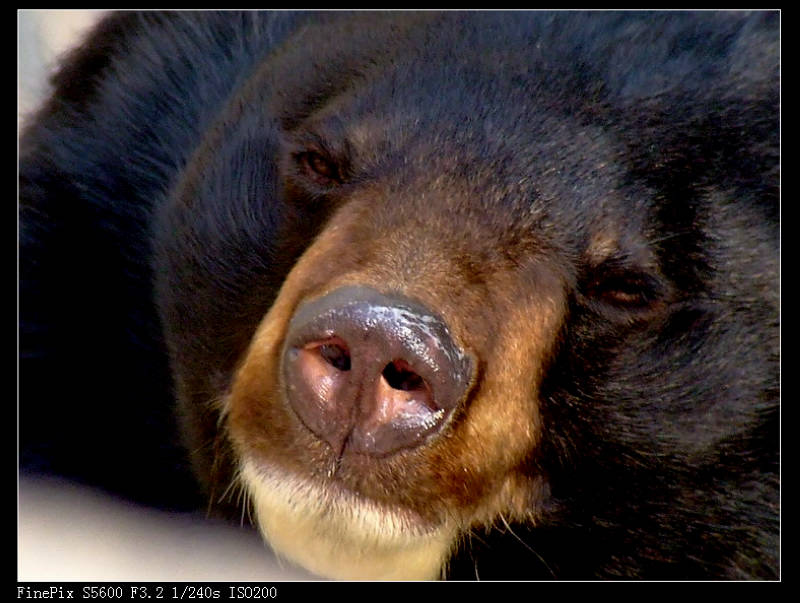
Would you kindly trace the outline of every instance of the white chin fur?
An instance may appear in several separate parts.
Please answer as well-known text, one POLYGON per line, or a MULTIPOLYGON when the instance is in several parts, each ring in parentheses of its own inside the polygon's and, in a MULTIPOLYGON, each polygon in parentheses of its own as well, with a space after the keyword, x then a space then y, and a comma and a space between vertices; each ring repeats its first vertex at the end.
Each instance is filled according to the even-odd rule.
POLYGON ((253 502, 260 530, 277 554, 290 560, 321 576, 346 580, 429 580, 441 577, 441 572, 455 539, 455 531, 446 527, 427 530, 415 524, 409 514, 402 514, 359 497, 330 491, 305 479, 276 470, 265 469, 251 461, 243 463, 241 475, 253 502))

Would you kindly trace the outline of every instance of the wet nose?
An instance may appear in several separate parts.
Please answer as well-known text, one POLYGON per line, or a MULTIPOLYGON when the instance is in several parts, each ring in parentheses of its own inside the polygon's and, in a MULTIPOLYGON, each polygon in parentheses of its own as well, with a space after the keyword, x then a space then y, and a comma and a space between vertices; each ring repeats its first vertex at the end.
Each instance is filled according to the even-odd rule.
POLYGON ((382 457, 401 449, 419 446, 439 433, 465 397, 474 378, 474 361, 454 341, 445 322, 418 303, 398 296, 385 295, 371 288, 348 286, 301 305, 290 322, 282 362, 283 387, 288 401, 300 419, 310 430, 340 453, 345 450, 382 457))

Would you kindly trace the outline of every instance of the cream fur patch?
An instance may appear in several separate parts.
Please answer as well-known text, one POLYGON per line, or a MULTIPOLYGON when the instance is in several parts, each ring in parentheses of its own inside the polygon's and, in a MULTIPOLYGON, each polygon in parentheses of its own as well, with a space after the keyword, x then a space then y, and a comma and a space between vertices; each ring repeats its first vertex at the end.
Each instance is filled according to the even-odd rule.
POLYGON ((241 474, 254 506, 260 530, 276 553, 322 576, 347 580, 427 580, 440 578, 443 566, 456 539, 456 528, 446 526, 427 530, 409 513, 403 513, 351 494, 324 488, 305 479, 276 470, 264 470, 252 461, 244 461, 241 474))

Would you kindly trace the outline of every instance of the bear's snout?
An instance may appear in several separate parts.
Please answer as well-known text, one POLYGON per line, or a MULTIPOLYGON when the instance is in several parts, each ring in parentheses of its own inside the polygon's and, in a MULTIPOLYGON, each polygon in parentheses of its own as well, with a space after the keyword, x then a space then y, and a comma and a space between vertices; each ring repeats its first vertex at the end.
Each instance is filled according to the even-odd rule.
POLYGON ((282 379, 286 399, 303 423, 338 453, 355 452, 381 456, 406 448, 416 447, 440 431, 464 398, 473 380, 474 362, 454 341, 444 321, 420 304, 397 296, 388 296, 368 287, 348 286, 301 305, 291 321, 282 358, 282 379))

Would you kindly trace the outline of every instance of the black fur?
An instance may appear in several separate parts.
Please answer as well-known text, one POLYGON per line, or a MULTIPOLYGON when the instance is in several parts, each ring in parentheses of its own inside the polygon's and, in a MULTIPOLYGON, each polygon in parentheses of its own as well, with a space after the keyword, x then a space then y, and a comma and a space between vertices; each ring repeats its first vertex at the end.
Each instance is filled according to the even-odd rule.
POLYGON ((466 212, 484 213, 487 240, 515 240, 534 228, 545 256, 557 263, 568 287, 569 312, 542 387, 543 439, 528 464, 547 479, 548 494, 537 525, 474 534, 449 566, 453 577, 570 578, 774 578, 778 577, 779 305, 778 289, 779 159, 778 13, 564 13, 336 14, 252 13, 124 13, 104 20, 54 77, 55 93, 29 123, 20 143, 20 433, 22 470, 69 475, 163 507, 192 508, 205 496, 195 479, 217 500, 232 469, 210 400, 228 387, 232 371, 289 270, 338 203, 321 188, 291 203, 282 164, 307 120, 327 117, 326 150, 352 184, 390 175, 395 192, 445 173, 475 193, 466 212), (598 267, 583 256, 597 223, 613 224, 622 249, 598 267), (372 146, 340 144, 347 122, 373 115, 372 146), (176 419, 170 361, 181 382, 182 416, 176 419), (194 471, 176 433, 187 433, 194 471))

